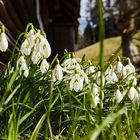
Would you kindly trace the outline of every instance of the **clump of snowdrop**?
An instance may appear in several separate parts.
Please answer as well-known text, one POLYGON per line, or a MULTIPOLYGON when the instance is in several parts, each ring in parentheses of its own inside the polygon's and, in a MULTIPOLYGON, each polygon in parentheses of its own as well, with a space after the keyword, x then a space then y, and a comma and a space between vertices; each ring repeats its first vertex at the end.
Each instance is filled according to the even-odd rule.
POLYGON ((31 29, 28 34, 27 32, 25 35, 25 37, 26 37, 21 46, 21 50, 20 48, 21 53, 23 53, 25 55, 31 55, 29 54, 33 55, 32 58, 33 63, 35 64, 39 62, 41 60, 45 58, 48 58, 50 56, 51 52, 51 48, 46 38, 41 34, 39 30, 36 31, 35 29, 31 29), (39 58, 40 59, 36 59, 34 62, 35 57, 39 58), (38 60, 37 62, 35 61, 38 60))
POLYGON ((64 78, 67 77, 67 78, 70 82, 70 89, 76 91, 76 92, 81 91, 82 91, 82 90, 84 86, 84 84, 88 84, 89 80, 87 75, 83 69, 80 64, 81 60, 82 59, 74 58, 72 55, 72 58, 68 58, 64 59, 63 63, 61 64, 62 68, 62 69, 65 74, 64 78))
POLYGON ((132 101, 137 100, 139 98, 139 94, 135 87, 136 87, 138 82, 137 81, 135 70, 135 68, 132 64, 130 60, 131 59, 127 59, 128 63, 126 66, 124 66, 120 59, 119 57, 119 61, 118 59, 114 66, 111 65, 106 69, 105 74, 105 80, 106 80, 105 84, 117 84, 117 89, 115 90, 114 94, 113 101, 117 101, 115 102, 120 103, 124 98, 127 92, 128 98, 132 101), (118 88, 119 84, 118 86, 119 83, 122 88, 123 87, 121 90, 118 88))
POLYGON ((8 48, 8 42, 5 32, 5 28, 3 24, 0 31, 0 51, 5 52, 8 48))
MULTIPOLYGON (((20 53, 19 57, 17 61, 17 67, 20 75, 24 75, 24 77, 28 77, 30 69, 32 65, 38 66, 34 68, 36 68, 43 74, 48 72, 52 72, 52 75, 50 76, 54 83, 54 85, 61 86, 66 80, 69 85, 69 89, 73 92, 82 92, 88 89, 91 93, 91 97, 92 107, 97 107, 98 105, 103 106, 103 101, 108 97, 103 95, 108 92, 113 101, 117 103, 121 103, 126 97, 132 101, 137 100, 140 96, 139 92, 136 88, 138 84, 135 67, 133 65, 130 61, 130 59, 127 59, 127 65, 124 65, 124 60, 119 57, 107 65, 109 65, 101 74, 101 67, 93 65, 90 61, 86 61, 86 59, 75 58, 73 54, 68 53, 68 57, 64 59, 62 63, 57 58, 55 67, 53 63, 49 64, 47 60, 51 53, 51 48, 44 34, 39 30, 34 29, 32 25, 29 32, 26 31, 24 35, 24 39, 21 45, 20 49, 20 53), (100 82, 102 77, 102 83, 100 82)), ((5 33, 3 28, 0 34, 0 51, 6 51, 8 44, 5 33)))
POLYGON ((20 50, 20 51, 23 57, 24 56, 30 56, 30 58, 31 62, 35 65, 39 65, 40 69, 41 72, 43 73, 47 72, 48 68, 49 68, 49 64, 46 59, 50 56, 51 52, 51 48, 44 34, 43 33, 42 35, 40 30, 35 30, 32 25, 31 27, 32 29, 28 32, 26 32, 24 36, 25 38, 21 45, 20 50))

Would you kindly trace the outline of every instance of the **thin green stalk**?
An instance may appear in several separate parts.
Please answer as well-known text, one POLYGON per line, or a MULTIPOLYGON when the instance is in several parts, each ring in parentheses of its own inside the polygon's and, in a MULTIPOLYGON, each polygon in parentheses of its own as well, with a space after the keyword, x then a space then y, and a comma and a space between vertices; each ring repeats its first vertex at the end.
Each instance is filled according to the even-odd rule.
POLYGON ((25 32, 28 32, 29 27, 31 27, 32 30, 34 27, 32 23, 28 23, 26 27, 25 32))
MULTIPOLYGON (((103 1, 101 0, 97 0, 98 7, 99 19, 99 32, 100 46, 99 59, 99 63, 101 71, 100 80, 101 78, 101 82, 100 86, 101 84, 100 91, 100 107, 99 114, 100 112, 99 120, 99 124, 103 123, 102 122, 102 118, 103 114, 102 115, 103 111, 102 113, 103 104, 103 100, 102 102, 103 98, 103 94, 104 94, 103 90, 104 82, 103 84, 104 76, 104 39, 105 35, 104 26, 103 9, 103 1)), ((101 134, 100 137, 102 137, 101 134)))
POLYGON ((46 126, 45 139, 47 139, 48 135, 48 131, 47 133, 48 129, 49 127, 50 136, 52 139, 53 135, 51 126, 50 117, 51 107, 53 96, 53 86, 54 88, 53 79, 52 73, 53 74, 51 71, 51 78, 52 76, 51 80, 50 91, 49 101, 47 115, 46 126))
POLYGON ((103 68, 104 58, 104 44, 105 32, 104 25, 103 10, 103 4, 102 0, 98 0, 98 5, 99 19, 99 28, 100 26, 99 31, 100 46, 100 55, 99 53, 100 58, 100 62, 101 70, 103 68))
POLYGON ((15 43, 14 47, 11 58, 10 63, 11 65, 13 60, 14 58, 16 48, 19 52, 19 50, 17 48, 18 43, 20 38, 24 35, 26 34, 24 32, 20 34, 17 39, 15 43))
POLYGON ((99 63, 101 71, 100 79, 101 79, 100 99, 101 99, 100 102, 100 108, 99 112, 100 114, 99 121, 99 125, 102 121, 102 120, 103 113, 102 115, 103 111, 102 113, 103 104, 103 100, 102 102, 103 98, 103 94, 104 94, 103 90, 104 82, 103 84, 104 78, 104 35, 105 37, 104 33, 105 35, 104 31, 105 33, 104 29, 104 25, 103 12, 103 4, 102 0, 98 0, 97 3, 98 1, 98 5, 99 21, 99 32, 100 46, 99 59, 99 63))

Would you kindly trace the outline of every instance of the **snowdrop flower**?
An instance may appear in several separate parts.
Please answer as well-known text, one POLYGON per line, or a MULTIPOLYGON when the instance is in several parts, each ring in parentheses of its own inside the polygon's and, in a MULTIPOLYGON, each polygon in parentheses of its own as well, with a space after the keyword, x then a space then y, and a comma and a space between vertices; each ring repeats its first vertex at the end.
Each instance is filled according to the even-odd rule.
POLYGON ((86 74, 83 70, 80 69, 78 73, 79 73, 80 76, 84 83, 84 80, 87 85, 88 83, 88 78, 86 74))
POLYGON ((119 60, 116 65, 116 70, 119 74, 120 73, 123 71, 123 65, 119 60))
POLYGON ((40 53, 44 58, 48 58, 50 56, 51 52, 51 48, 46 38, 44 38, 44 36, 38 33, 36 33, 36 39, 35 37, 36 42, 37 46, 36 44, 36 49, 38 49, 40 53))
POLYGON ((106 76, 113 72, 115 70, 111 67, 113 66, 111 65, 106 69, 105 73, 105 77, 106 76))
POLYGON ((114 98, 118 104, 119 103, 122 101, 122 100, 124 96, 123 95, 120 91, 121 90, 117 89, 114 94, 114 98))
POLYGON ((70 82, 70 88, 71 90, 75 90, 77 92, 82 90, 83 88, 83 81, 80 77, 79 74, 75 74, 72 78, 70 82))
POLYGON ((32 49, 35 44, 35 38, 34 31, 32 28, 27 35, 27 37, 22 44, 21 47, 20 51, 26 55, 30 55, 32 49))
POLYGON ((94 82, 92 91, 94 96, 98 95, 99 94, 98 87, 94 82))
POLYGON ((94 108, 100 103, 100 99, 98 95, 94 95, 96 96, 92 95, 92 107, 94 107, 94 108))
POLYGON ((127 74, 127 75, 131 73, 134 73, 135 72, 135 68, 134 65, 132 65, 131 61, 130 63, 130 58, 129 61, 127 65, 125 66, 127 74))
POLYGON ((40 53, 46 58, 48 58, 50 56, 51 52, 51 48, 46 38, 45 37, 41 43, 40 49, 40 53))
POLYGON ((121 76, 126 76, 126 69, 120 61, 118 61, 114 67, 114 71, 115 71, 118 78, 121 78, 121 76))
MULTIPOLYGON (((97 85, 101 85, 101 72, 99 71, 95 74, 95 78, 97 85)), ((103 76, 103 86, 105 83, 105 78, 103 76)))
POLYGON ((91 93, 92 97, 92 106, 95 108, 98 104, 99 102, 100 104, 99 92, 98 87, 95 83, 93 84, 92 95, 91 93))
POLYGON ((40 65, 40 69, 42 73, 44 73, 48 70, 49 66, 49 64, 46 59, 43 59, 40 65))
POLYGON ((28 55, 30 55, 31 51, 31 48, 27 39, 25 39, 21 46, 20 50, 23 54, 28 55))
POLYGON ((33 64, 37 64, 41 61, 42 57, 40 53, 41 52, 33 51, 32 56, 31 54, 31 59, 33 63, 33 64))
POLYGON ((129 96, 130 100, 134 100, 134 99, 138 98, 138 94, 137 90, 133 87, 132 86, 128 92, 128 98, 129 96))
POLYGON ((116 74, 113 69, 107 69, 105 73, 106 78, 105 76, 105 78, 107 82, 105 83, 109 84, 112 84, 118 81, 117 75, 116 74))
POLYGON ((96 67, 94 66, 89 66, 86 71, 87 76, 88 75, 95 72, 96 71, 96 67))
POLYGON ((29 74, 29 70, 27 66, 26 61, 24 57, 25 56, 21 56, 17 61, 17 70, 18 68, 21 76, 23 71, 23 74, 26 78, 29 74))
POLYGON ((59 65, 61 64, 57 64, 54 69, 53 72, 53 77, 54 75, 53 79, 55 83, 56 80, 61 81, 63 78, 63 71, 61 66, 59 65))
POLYGON ((4 26, 2 24, 2 29, 1 30, 2 32, 0 34, 0 51, 5 52, 8 48, 8 43, 6 35, 4 31, 4 26))
POLYGON ((23 74, 25 77, 28 77, 29 73, 29 69, 26 69, 23 74))
POLYGON ((33 30, 30 30, 29 34, 28 32, 28 37, 27 38, 30 48, 33 48, 35 46, 36 42, 35 43, 36 37, 33 30))
POLYGON ((20 56, 20 57, 17 61, 16 66, 18 70, 20 66, 23 65, 25 68, 24 63, 26 63, 26 59, 25 61, 24 56, 20 56))
POLYGON ((131 84, 130 83, 134 86, 138 85, 137 84, 137 79, 134 75, 130 74, 132 75, 127 76, 126 81, 127 84, 131 84))
POLYGON ((77 70, 80 69, 80 65, 79 64, 75 58, 69 58, 65 60, 64 61, 62 64, 64 71, 69 73, 73 73, 73 72, 76 68, 77 70))

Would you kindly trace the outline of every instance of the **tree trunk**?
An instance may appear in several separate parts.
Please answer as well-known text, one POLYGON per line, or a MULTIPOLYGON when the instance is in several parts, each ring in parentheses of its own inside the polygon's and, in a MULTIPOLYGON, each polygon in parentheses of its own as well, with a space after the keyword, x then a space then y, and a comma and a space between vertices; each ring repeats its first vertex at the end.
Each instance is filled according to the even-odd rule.
POLYGON ((132 59, 130 47, 131 41, 132 40, 131 35, 128 35, 127 33, 123 33, 125 34, 122 34, 121 38, 122 37, 121 47, 122 45, 122 55, 126 57, 130 57, 128 58, 132 59))

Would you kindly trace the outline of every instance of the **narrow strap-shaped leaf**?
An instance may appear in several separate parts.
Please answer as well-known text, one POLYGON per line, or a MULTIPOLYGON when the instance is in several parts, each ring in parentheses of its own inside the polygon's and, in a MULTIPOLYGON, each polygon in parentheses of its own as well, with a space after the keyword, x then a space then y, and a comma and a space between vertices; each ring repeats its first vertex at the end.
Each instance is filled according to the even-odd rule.
POLYGON ((30 139, 31 140, 36 140, 38 136, 38 134, 41 128, 44 121, 46 117, 46 112, 41 118, 35 128, 30 139))

